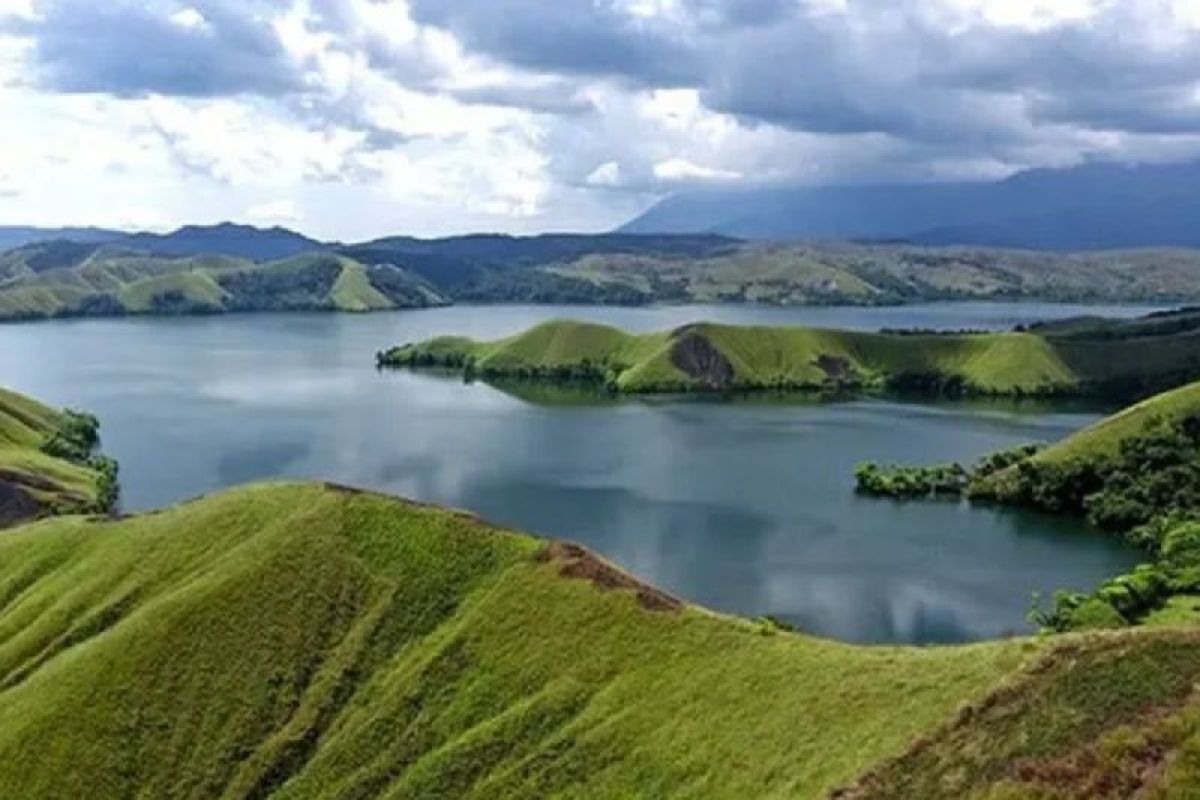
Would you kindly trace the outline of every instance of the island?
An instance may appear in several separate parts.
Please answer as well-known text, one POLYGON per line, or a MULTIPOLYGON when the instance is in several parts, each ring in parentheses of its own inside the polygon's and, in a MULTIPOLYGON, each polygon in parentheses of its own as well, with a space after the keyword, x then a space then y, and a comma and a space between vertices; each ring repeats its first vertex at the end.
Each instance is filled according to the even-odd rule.
POLYGON ((389 348, 376 354, 376 364, 384 368, 432 368, 456 370, 469 379, 509 379, 562 383, 587 383, 618 393, 794 391, 837 393, 895 392, 947 396, 980 395, 1026 397, 1081 396, 1135 399, 1200 377, 1200 310, 1187 309, 1126 321, 1084 319, 1035 326, 1029 330, 1005 332, 855 331, 795 327, 734 326, 704 322, 647 334, 631 334, 610 326, 566 320, 549 321, 495 342, 448 336, 389 348))

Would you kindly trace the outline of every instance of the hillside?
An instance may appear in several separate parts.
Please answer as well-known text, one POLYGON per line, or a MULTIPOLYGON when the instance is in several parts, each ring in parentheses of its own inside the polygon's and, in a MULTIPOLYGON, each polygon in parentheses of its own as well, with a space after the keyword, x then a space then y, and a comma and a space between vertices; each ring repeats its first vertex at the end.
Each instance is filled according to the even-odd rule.
POLYGON ((728 391, 775 389, 834 391, 909 391, 950 394, 1129 396, 1173 386, 1200 375, 1200 315, 1180 313, 1187 323, 1166 333, 1125 338, 1081 335, 1061 336, 1027 332, 946 334, 910 333, 874 333, 806 328, 746 327, 701 323, 661 333, 634 335, 607 326, 567 321, 550 322, 493 343, 448 336, 393 348, 376 355, 379 365, 391 367, 446 367, 463 370, 471 377, 597 382, 621 392, 728 391))
MULTIPOLYGON (((1050 785, 1051 768, 1092 745, 1143 728, 1168 731, 1154 740, 1159 761, 1193 746, 1188 690, 1200 674, 1196 636, 1185 632, 1001 642, 950 648, 856 647, 823 641, 688 606, 636 581, 580 548, 497 529, 466 515, 331 486, 276 484, 234 490, 145 516, 105 522, 60 517, 0 536, 0 715, 0 795, 27 797, 487 797, 817 797, 904 753, 913 741, 935 742, 951 758, 984 762, 950 783, 941 762, 873 774, 871 787, 890 780, 923 780, 931 797, 964 797, 957 786, 1050 785), (956 746, 965 734, 1005 748, 978 751, 956 746)), ((1181 790, 1197 785, 1181 763, 1170 772, 1143 770, 1135 780, 1181 790)), ((1116 772, 1143 753, 1131 745, 1110 762, 1081 765, 1078 771, 1116 772)))
POLYGON ((827 186, 788 188, 708 188, 682 192, 665 199, 619 229, 624 233, 715 233, 751 239, 782 240, 799 238, 889 240, 936 245, 955 244, 1053 250, 1089 250, 1159 246, 1200 247, 1195 210, 1200 204, 1200 161, 1188 164, 1134 165, 1095 163, 1060 169, 1037 169, 1019 172, 1001 181, 862 186, 827 186))
MULTIPOLYGON (((242 257, 249 252, 254 259, 278 244, 291 260, 330 261, 342 256, 365 266, 377 284, 407 287, 391 305, 404 308, 431 291, 443 302, 613 304, 752 302, 777 305, 879 305, 950 300, 1026 300, 1105 303, 1200 304, 1200 250, 1169 249, 1060 253, 961 247, 917 247, 908 245, 803 242, 770 244, 709 235, 550 234, 528 237, 479 235, 427 240, 395 236, 361 244, 323 245, 291 232, 224 226, 186 228, 157 238, 134 234, 113 242, 54 240, 0 252, 0 306, 42 308, 62 305, 47 294, 66 296, 73 313, 118 313, 121 304, 97 296, 84 301, 79 293, 112 286, 80 286, 76 274, 86 264, 139 260, 141 272, 156 276, 240 266, 244 269, 272 266, 242 257)), ((193 299, 198 312, 220 304, 211 289, 183 287, 181 302, 165 304, 165 313, 176 313, 193 299)), ((328 297, 309 298, 314 307, 329 307, 328 297)))
POLYGON ((79 414, 54 410, 26 397, 0 388, 0 528, 21 520, 57 513, 75 513, 107 510, 115 500, 115 464, 94 455, 98 442, 95 420, 79 414))
POLYGON ((447 300, 424 280, 402 269, 389 266, 366 266, 342 256, 314 252, 264 264, 226 256, 163 257, 109 245, 101 246, 61 242, 31 245, 0 255, 0 320, 19 320, 69 316, 113 316, 129 314, 219 313, 229 311, 330 310, 357 311, 442 305, 447 300))

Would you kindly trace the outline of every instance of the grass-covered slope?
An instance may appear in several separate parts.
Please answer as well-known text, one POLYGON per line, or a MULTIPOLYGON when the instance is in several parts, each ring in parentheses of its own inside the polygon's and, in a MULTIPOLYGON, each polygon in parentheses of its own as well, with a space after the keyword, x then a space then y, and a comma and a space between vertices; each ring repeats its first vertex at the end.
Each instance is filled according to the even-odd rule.
POLYGON ((1152 397, 1135 404, 1044 449, 1034 456, 1034 460, 1043 463, 1061 463, 1074 459, 1093 460, 1115 455, 1119 452, 1122 442, 1134 437, 1142 436, 1159 428, 1175 424, 1190 416, 1200 415, 1200 381, 1152 397))
POLYGON ((1165 630, 933 648, 859 647, 823 641, 688 606, 633 579, 578 547, 497 529, 464 514, 325 485, 269 484, 234 490, 148 515, 108 521, 57 517, 0 535, 0 796, 234 798, 823 797, 840 785, 859 796, 886 797, 986 797, 1124 797, 1155 786, 1185 797, 1195 787, 1196 710, 1189 689, 1200 676, 1200 645, 1194 633, 1165 630), (1068 768, 1090 779, 1069 784, 1055 777, 1068 768))
POLYGON ((0 321, 67 316, 109 316, 131 314, 217 313, 228 311, 325 310, 361 311, 441 305, 448 301, 426 281, 398 267, 382 265, 368 267, 349 258, 327 253, 303 254, 263 264, 225 256, 178 257, 151 255, 113 246, 89 246, 45 242, 0 255, 0 321))
POLYGON ((0 537, 0 796, 372 798, 407 797, 817 797, 946 720, 965 699, 978 698, 1030 654, 1019 641, 944 649, 860 648, 783 633, 768 625, 717 616, 647 588, 581 549, 492 528, 467 515, 333 487, 277 484, 235 490, 158 513, 116 521, 58 518, 16 529, 0 537))
POLYGON ((703 323, 659 333, 635 335, 602 325, 556 320, 499 341, 480 342, 449 336, 379 352, 377 362, 384 366, 437 366, 459 368, 484 377, 598 380, 624 392, 778 389, 887 389, 1010 395, 1095 394, 1138 394, 1200 376, 1200 333, 1193 327, 1160 335, 1119 339, 1054 336, 1032 332, 942 334, 878 333, 789 327, 743 327, 703 323))
POLYGON ((57 513, 74 513, 107 510, 115 499, 115 465, 91 455, 96 445, 94 420, 83 415, 53 410, 29 398, 0 388, 0 527, 28 518, 57 513))

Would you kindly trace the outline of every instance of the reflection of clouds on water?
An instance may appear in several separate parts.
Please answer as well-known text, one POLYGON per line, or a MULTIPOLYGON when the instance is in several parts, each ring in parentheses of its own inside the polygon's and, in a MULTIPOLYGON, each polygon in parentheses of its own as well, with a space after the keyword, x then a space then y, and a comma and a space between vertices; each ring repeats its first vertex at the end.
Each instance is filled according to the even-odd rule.
POLYGON ((201 393, 214 399, 250 405, 277 406, 304 405, 336 398, 353 397, 359 387, 356 380, 335 375, 326 376, 309 373, 283 373, 275 371, 266 371, 258 374, 247 374, 234 377, 219 377, 202 383, 199 387, 201 393))
POLYGON ((973 601, 970 596, 942 590, 921 582, 899 579, 864 580, 853 574, 815 575, 776 574, 767 576, 765 613, 770 613, 806 632, 864 643, 911 641, 930 643, 958 642, 1003 633, 1008 629, 998 624, 997 616, 973 601))
POLYGON ((227 486, 291 474, 291 468, 302 460, 310 452, 311 447, 302 441, 268 442, 228 450, 219 456, 216 467, 217 477, 220 485, 227 486))

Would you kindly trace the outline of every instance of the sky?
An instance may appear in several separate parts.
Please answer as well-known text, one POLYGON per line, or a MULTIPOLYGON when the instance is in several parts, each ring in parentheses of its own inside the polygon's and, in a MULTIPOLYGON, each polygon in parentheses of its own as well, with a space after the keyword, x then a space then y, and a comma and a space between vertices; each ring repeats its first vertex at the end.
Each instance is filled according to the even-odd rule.
POLYGON ((1023 169, 1096 161, 1165 162, 1200 159, 1200 0, 180 0, 0 0, 0 224, 89 225, 154 230, 222 221, 288 226, 325 239, 360 240, 388 234, 441 235, 471 231, 607 230, 674 192, 710 186, 814 185, 996 179, 1023 169))

